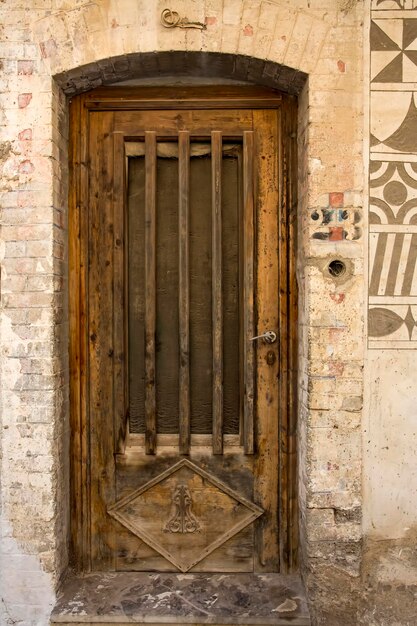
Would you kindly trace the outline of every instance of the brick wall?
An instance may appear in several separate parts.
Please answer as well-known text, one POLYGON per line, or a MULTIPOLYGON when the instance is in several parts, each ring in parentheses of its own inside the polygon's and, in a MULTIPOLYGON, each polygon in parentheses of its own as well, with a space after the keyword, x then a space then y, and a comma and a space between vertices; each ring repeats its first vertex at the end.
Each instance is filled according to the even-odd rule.
POLYGON ((0 130, 2 234, 1 368, 2 435, 1 487, 2 521, 2 587, 1 624, 47 624, 46 617, 54 600, 54 587, 68 559, 68 408, 66 264, 67 106, 65 97, 42 66, 39 44, 34 41, 31 30, 37 11, 27 11, 25 3, 2 4, 2 32, 1 55, 2 109, 0 130))

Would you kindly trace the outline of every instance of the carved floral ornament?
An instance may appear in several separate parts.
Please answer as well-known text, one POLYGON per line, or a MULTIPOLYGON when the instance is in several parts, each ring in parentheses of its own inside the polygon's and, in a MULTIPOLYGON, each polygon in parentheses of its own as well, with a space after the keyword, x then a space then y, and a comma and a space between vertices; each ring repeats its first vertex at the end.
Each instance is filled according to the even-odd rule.
POLYGON ((193 504, 191 494, 186 485, 179 485, 175 490, 172 498, 172 502, 175 509, 175 513, 164 528, 165 532, 178 533, 192 533, 200 530, 200 526, 193 514, 191 510, 193 504))
POLYGON ((161 24, 166 28, 173 28, 177 27, 182 29, 189 28, 204 30, 206 29, 206 25, 200 22, 195 22, 189 21, 188 17, 180 17, 179 13, 167 8, 162 11, 161 16, 161 24))

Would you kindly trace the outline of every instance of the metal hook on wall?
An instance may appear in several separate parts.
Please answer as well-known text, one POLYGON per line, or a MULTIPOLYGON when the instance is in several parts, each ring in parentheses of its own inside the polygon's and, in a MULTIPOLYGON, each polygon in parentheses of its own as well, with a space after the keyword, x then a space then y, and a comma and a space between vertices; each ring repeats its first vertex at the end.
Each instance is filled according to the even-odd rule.
POLYGON ((191 28, 203 30, 207 29, 206 25, 200 22, 193 22, 189 21, 187 17, 181 18, 179 15, 179 13, 170 9, 164 9, 161 14, 161 23, 164 27, 169 28, 173 28, 178 27, 183 29, 186 28, 191 28))

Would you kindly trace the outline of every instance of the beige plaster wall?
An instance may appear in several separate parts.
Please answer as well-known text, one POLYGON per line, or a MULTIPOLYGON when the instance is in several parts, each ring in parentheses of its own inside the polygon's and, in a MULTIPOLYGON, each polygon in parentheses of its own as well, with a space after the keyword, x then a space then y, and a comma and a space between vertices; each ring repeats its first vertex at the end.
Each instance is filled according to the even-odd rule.
MULTIPOLYGON (((303 568, 315 624, 407 624, 409 608, 395 605, 389 623, 375 613, 379 586, 391 576, 394 586, 400 577, 383 564, 399 558, 396 541, 412 536, 397 529, 412 526, 417 517, 398 473, 401 469, 410 485, 413 466, 402 463, 410 450, 413 420, 412 353, 371 345, 364 379, 366 287, 367 215, 363 214, 365 176, 369 153, 364 113, 368 106, 368 84, 363 82, 363 59, 368 57, 370 5, 352 0, 178 0, 171 6, 183 16, 206 23, 207 30, 163 29, 158 18, 166 2, 145 0, 4 0, 1 4, 2 111, 0 121, 0 152, 2 223, 1 395, 3 432, 1 465, 3 550, 11 578, 2 577, 2 623, 46 626, 57 583, 68 564, 68 374, 67 370, 66 197, 67 105, 65 95, 106 83, 140 77, 144 67, 138 53, 161 51, 212 52, 240 55, 238 76, 231 69, 228 78, 270 81, 294 93, 302 87, 305 73, 309 78, 300 95, 300 187, 298 272, 300 288, 300 494, 303 568), (328 275, 328 262, 337 256, 346 262, 347 274, 336 280, 328 275), (401 391, 400 411, 390 388, 395 378, 401 391), (376 549, 373 539, 387 539, 385 552, 376 549), (367 393, 362 431, 363 382, 367 393), (394 377, 390 363, 395 363, 399 372, 394 377), (391 512, 396 497, 400 508, 391 512)), ((386 0, 390 10, 402 13, 408 0, 386 0)), ((406 546, 407 566, 412 572, 412 556, 406 546)))
POLYGON ((417 424, 416 391, 417 387, 416 356, 413 351, 384 351, 370 352, 367 362, 368 390, 366 408, 364 419, 364 500, 365 504, 364 529, 368 536, 401 538, 416 527, 417 478, 416 444, 417 424))

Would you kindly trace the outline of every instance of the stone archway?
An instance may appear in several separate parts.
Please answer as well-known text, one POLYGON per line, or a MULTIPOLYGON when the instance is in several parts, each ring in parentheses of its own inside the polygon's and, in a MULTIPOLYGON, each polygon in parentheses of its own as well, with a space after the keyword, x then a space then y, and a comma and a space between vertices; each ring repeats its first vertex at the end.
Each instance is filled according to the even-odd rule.
POLYGON ((66 71, 55 75, 55 79, 66 95, 71 96, 102 85, 115 84, 128 80, 178 76, 220 80, 229 79, 277 89, 292 95, 299 95, 307 82, 307 74, 302 71, 267 60, 237 54, 173 50, 168 52, 158 52, 136 53, 105 59, 66 71))

